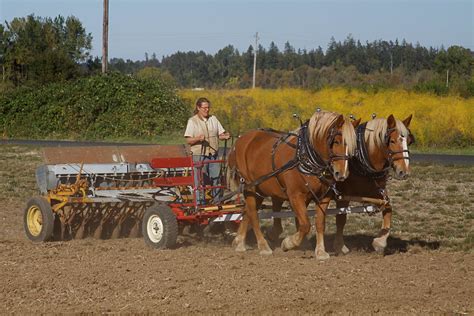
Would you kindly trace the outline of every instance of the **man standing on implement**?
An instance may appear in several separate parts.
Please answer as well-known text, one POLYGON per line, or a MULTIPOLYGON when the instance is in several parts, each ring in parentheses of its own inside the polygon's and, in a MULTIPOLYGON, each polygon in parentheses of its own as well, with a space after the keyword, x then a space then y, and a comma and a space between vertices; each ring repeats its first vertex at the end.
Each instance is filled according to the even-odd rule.
MULTIPOLYGON (((217 118, 210 114, 211 102, 206 98, 199 98, 196 103, 194 114, 188 121, 184 136, 187 142, 191 147, 194 162, 203 162, 217 160, 218 156, 219 140, 225 140, 230 138, 230 134, 226 132, 217 118)), ((219 185, 220 168, 220 164, 216 163, 203 164, 203 171, 209 178, 212 186, 219 185)), ((198 190, 196 194, 197 201, 203 202, 204 198, 198 190)), ((198 175, 199 169, 195 170, 195 185, 199 185, 198 180, 198 175)), ((219 189, 213 189, 213 196, 218 195, 219 189)))

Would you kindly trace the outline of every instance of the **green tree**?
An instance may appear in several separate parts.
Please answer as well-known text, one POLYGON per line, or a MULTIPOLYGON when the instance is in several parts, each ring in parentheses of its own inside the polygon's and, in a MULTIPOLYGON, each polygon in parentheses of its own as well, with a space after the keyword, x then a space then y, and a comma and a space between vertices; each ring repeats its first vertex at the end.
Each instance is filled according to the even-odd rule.
POLYGON ((272 41, 270 44, 269 48, 266 55, 266 60, 265 69, 278 69, 279 67, 280 52, 276 44, 272 41))
POLYGON ((443 49, 441 50, 435 60, 435 67, 438 72, 443 75, 449 70, 450 75, 459 78, 468 77, 472 74, 473 59, 469 50, 465 48, 458 46, 451 46, 446 51, 443 49))
POLYGON ((89 52, 91 45, 92 38, 91 34, 87 34, 81 23, 76 17, 72 16, 66 18, 59 16, 53 19, 37 17, 32 14, 24 18, 14 18, 10 23, 6 23, 3 42, 9 43, 4 51, 3 63, 8 80, 12 81, 17 85, 24 83, 44 83, 71 79, 80 75, 81 71, 80 63, 84 62, 90 57, 89 52))
POLYGON ((172 86, 176 86, 176 82, 172 75, 167 71, 156 67, 147 67, 140 69, 136 74, 137 79, 155 80, 159 81, 163 84, 169 85, 172 86))

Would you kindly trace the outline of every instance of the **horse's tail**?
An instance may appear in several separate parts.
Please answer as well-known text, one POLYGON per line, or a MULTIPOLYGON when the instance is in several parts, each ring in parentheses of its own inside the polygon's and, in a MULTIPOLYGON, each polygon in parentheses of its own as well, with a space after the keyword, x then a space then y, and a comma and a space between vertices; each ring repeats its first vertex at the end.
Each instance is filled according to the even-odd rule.
POLYGON ((226 177, 228 186, 230 191, 235 192, 239 189, 239 176, 237 171, 236 160, 236 155, 234 150, 232 150, 229 154, 228 156, 226 177))

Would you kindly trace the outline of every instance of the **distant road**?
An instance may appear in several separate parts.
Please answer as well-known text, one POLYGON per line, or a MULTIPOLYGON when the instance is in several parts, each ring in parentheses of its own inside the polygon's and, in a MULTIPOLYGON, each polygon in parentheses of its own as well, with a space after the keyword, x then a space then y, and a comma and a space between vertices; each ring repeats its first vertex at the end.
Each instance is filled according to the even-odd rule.
MULTIPOLYGON (((107 142, 77 141, 29 140, 13 140, 15 139, 4 140, 0 139, 0 145, 25 145, 41 147, 61 147, 84 146, 121 146, 144 145, 153 145, 151 144, 127 143, 107 142)), ((411 154, 412 161, 416 163, 433 163, 449 165, 474 165, 474 155, 455 155, 433 154, 411 154)))

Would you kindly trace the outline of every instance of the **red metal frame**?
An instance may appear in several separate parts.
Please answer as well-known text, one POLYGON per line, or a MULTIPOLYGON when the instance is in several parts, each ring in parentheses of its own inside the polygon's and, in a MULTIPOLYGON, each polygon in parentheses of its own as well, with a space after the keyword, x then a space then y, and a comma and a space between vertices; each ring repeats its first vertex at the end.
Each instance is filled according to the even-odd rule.
POLYGON ((192 203, 182 203, 170 202, 168 204, 177 217, 178 222, 187 223, 197 223, 207 225, 211 219, 227 214, 241 213, 241 209, 231 210, 206 211, 206 208, 220 205, 210 204, 199 204, 196 198, 196 190, 211 190, 215 188, 220 188, 224 189, 226 185, 222 184, 215 186, 204 184, 203 170, 203 166, 207 164, 216 163, 223 164, 225 160, 216 160, 210 161, 194 162, 192 156, 184 157, 158 158, 151 159, 151 167, 157 169, 165 169, 168 175, 154 180, 155 185, 161 187, 173 187, 186 186, 192 188, 192 203), (195 168, 199 170, 198 177, 198 185, 195 184, 194 179, 195 168), (176 174, 172 176, 168 174, 176 174))

